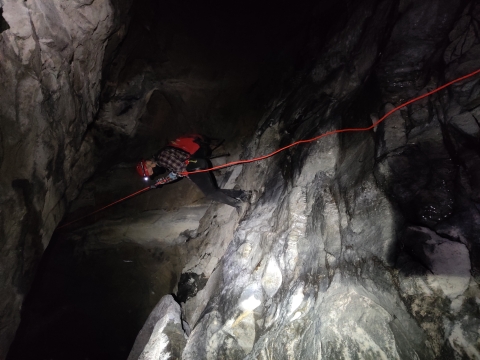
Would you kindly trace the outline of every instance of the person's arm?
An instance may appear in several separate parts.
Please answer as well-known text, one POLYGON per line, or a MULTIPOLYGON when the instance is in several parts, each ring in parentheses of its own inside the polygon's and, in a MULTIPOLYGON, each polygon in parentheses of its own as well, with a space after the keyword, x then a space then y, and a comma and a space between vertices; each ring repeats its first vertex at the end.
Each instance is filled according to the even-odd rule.
POLYGON ((157 179, 154 185, 150 186, 150 188, 160 188, 164 185, 169 183, 175 180, 180 176, 173 172, 171 172, 171 173, 164 177, 157 179))

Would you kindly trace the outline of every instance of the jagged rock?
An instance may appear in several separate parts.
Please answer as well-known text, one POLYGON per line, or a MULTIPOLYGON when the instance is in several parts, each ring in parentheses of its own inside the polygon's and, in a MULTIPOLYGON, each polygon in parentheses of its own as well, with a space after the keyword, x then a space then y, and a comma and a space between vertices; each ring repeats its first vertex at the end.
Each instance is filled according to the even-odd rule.
POLYGON ((450 123, 454 127, 465 134, 474 137, 479 138, 480 134, 480 126, 476 119, 478 119, 472 113, 469 112, 458 115, 451 118, 450 123))
POLYGON ((2 210, 0 227, 2 268, 0 282, 2 296, 0 302, 2 325, 0 332, 0 359, 4 359, 20 319, 19 313, 22 301, 28 290, 41 255, 50 240, 54 229, 62 217, 68 202, 78 194, 78 188, 93 172, 92 161, 94 157, 92 139, 86 136, 87 128, 92 122, 98 108, 105 46, 112 31, 112 7, 109 1, 72 1, 67 3, 59 0, 46 1, 38 0, 26 1, 6 0, 0 2, 2 19, 8 26, 2 26, 0 37, 0 93, 2 105, 0 111, 0 131, 2 140, 1 177, 0 181, 2 210))
MULTIPOLYGON (((374 145, 367 137, 343 135, 337 144, 331 139, 322 139, 327 145, 314 145, 292 158, 293 175, 287 178, 273 159, 265 170, 259 165, 255 170, 242 175, 245 183, 266 186, 264 192, 242 221, 219 266, 224 279, 215 279, 217 291, 210 290, 210 301, 195 325, 184 352, 184 359, 221 357, 255 359, 380 357, 407 359, 418 357, 424 359, 477 356, 478 335, 467 340, 469 328, 475 334, 478 324, 465 314, 469 303, 473 303, 479 286, 471 279, 468 247, 476 237, 472 234, 467 240, 449 226, 458 208, 459 199, 455 194, 457 174, 449 145, 445 143, 443 116, 428 109, 441 106, 434 100, 428 100, 393 115, 376 133, 378 162, 373 167, 374 145), (465 244, 440 237, 431 230, 423 228, 424 239, 420 242, 408 230, 402 242, 400 236, 410 222, 440 228, 465 244), (404 253, 417 248, 413 259, 404 253), (369 171, 375 168, 375 180, 369 171)), ((420 61, 412 59, 434 51, 453 22, 458 4, 451 4, 450 11, 438 2, 402 8, 400 20, 395 26, 389 48, 380 65, 382 86, 386 100, 424 93, 436 85, 432 82, 425 86, 423 69, 436 58, 427 56, 420 61), (444 24, 439 14, 420 25, 418 15, 426 20, 433 8, 450 12, 444 24), (405 40, 405 32, 414 34, 405 40)), ((268 117, 270 126, 258 129, 256 143, 275 143, 278 128, 289 128, 279 117, 283 113, 276 108, 268 117)), ((339 97, 356 87, 344 74, 337 74, 332 92, 338 91, 339 97)), ((306 89, 299 86, 297 95, 280 101, 283 109, 296 108, 292 103, 308 103, 306 89)), ((329 72, 317 65, 314 73, 316 82, 322 83, 329 72)), ((303 120, 312 117, 301 105, 303 120)), ((304 127, 299 126, 295 135, 299 139, 304 127)))
POLYGON ((470 282, 470 271, 471 269, 468 251, 464 244, 451 241, 440 237, 427 229, 418 227, 419 228, 408 228, 403 242, 405 246, 405 250, 410 251, 415 258, 420 260, 421 264, 427 268, 431 274, 426 276, 426 280, 430 287, 443 292, 443 295, 451 300, 455 299, 464 293, 468 287, 470 282))
POLYGON ((186 340, 185 332, 182 327, 181 312, 180 306, 175 301, 171 295, 166 295, 160 301, 150 314, 144 326, 138 335, 127 360, 167 360, 180 359, 186 340))

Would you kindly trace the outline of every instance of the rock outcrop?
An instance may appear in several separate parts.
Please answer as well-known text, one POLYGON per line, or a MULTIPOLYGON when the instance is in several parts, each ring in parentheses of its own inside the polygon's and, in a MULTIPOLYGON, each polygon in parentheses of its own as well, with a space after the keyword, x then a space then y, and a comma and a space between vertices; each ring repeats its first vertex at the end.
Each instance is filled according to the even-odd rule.
POLYGON ((144 326, 138 335, 132 350, 129 355, 128 360, 137 360, 180 359, 186 342, 186 335, 182 323, 181 308, 171 295, 166 295, 160 301, 151 313, 144 326))

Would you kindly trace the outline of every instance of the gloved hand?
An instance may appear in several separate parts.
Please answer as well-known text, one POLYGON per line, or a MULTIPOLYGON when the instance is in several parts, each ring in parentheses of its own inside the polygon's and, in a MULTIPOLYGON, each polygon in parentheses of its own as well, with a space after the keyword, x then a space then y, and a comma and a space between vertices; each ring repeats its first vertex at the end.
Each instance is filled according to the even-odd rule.
POLYGON ((164 184, 171 182, 175 180, 179 177, 176 173, 172 172, 170 174, 163 178, 157 180, 157 181, 155 184, 150 186, 151 189, 157 188, 161 188, 163 185, 164 184))

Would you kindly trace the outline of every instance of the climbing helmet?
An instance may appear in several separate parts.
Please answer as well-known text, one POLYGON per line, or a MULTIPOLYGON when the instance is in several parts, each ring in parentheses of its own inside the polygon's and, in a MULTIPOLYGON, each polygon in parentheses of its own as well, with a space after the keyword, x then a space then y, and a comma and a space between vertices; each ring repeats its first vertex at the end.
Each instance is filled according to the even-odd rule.
POLYGON ((137 173, 147 181, 149 178, 149 176, 147 170, 146 160, 142 159, 137 165, 136 167, 137 173))

